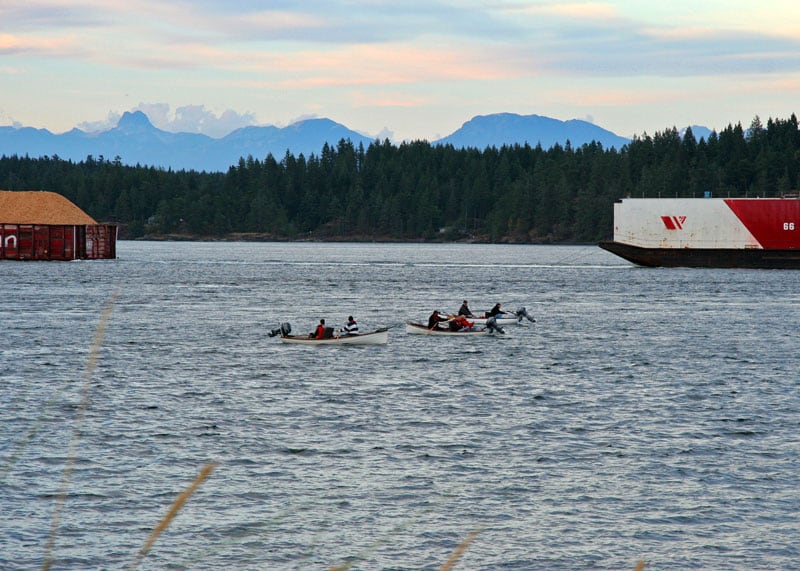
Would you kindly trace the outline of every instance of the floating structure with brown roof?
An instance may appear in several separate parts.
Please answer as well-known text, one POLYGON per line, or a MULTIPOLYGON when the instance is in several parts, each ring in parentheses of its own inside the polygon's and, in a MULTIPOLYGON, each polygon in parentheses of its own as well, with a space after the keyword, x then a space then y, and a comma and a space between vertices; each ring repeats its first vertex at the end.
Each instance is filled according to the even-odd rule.
POLYGON ((56 193, 44 191, 0 191, 0 260, 64 260, 87 259, 112 259, 116 257, 117 225, 99 223, 66 198, 56 193))

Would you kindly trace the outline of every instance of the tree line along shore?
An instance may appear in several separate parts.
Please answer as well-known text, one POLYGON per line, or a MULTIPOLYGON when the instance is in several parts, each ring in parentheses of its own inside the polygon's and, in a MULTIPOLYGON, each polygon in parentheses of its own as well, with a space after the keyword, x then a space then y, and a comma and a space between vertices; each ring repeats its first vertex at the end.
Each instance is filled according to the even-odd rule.
POLYGON ((637 137, 620 149, 605 149, 598 143, 550 147, 514 145, 479 150, 433 145, 422 141, 394 144, 387 140, 356 146, 345 140, 323 147, 319 154, 256 158, 248 156, 225 172, 202 172, 124 165, 121 158, 88 157, 78 162, 53 157, 0 156, 0 190, 48 190, 65 196, 98 221, 117 223, 122 239, 350 240, 362 241, 461 241, 524 243, 589 243, 610 238, 613 231, 613 202, 623 197, 746 197, 787 195, 800 187, 800 132, 795 114, 788 119, 769 119, 765 126, 757 116, 746 130, 738 123, 698 141, 689 128, 681 135, 675 128, 637 137))

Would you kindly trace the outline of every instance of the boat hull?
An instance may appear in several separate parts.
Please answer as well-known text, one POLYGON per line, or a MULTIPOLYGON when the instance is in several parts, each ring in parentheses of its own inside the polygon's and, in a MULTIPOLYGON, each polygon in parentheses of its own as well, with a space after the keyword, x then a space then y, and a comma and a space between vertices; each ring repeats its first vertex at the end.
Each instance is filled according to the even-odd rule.
POLYGON ((800 250, 731 249, 698 249, 690 248, 678 249, 656 248, 644 248, 611 241, 599 243, 601 248, 635 264, 647 267, 727 268, 774 269, 800 269, 800 250))
MULTIPOLYGON (((514 316, 509 316, 505 317, 498 317, 496 320, 497 325, 503 326, 508 325, 520 324, 522 322, 521 318, 514 316)), ((474 317, 472 318, 467 318, 467 320, 477 325, 485 325, 490 318, 482 317, 474 317)))
POLYGON ((304 345, 383 345, 388 343, 388 329, 382 329, 358 335, 350 335, 328 338, 330 339, 316 339, 305 336, 295 336, 289 335, 280 337, 280 341, 284 343, 304 345))
POLYGON ((411 322, 406 322, 406 333, 416 335, 439 336, 452 336, 461 337, 487 335, 490 332, 486 329, 482 329, 473 331, 455 331, 435 329, 429 329, 424 325, 411 322))

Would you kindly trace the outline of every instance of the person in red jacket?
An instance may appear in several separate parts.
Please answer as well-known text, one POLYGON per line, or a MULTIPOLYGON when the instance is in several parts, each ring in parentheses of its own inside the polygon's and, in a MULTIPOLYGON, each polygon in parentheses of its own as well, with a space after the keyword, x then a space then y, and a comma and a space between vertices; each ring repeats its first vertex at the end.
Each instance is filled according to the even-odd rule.
POLYGON ((473 330, 474 322, 471 322, 463 316, 456 316, 449 321, 449 327, 450 331, 458 332, 459 331, 469 331, 473 330))
POLYGON ((310 334, 310 337, 317 339, 321 339, 324 337, 325 329, 325 319, 320 319, 319 323, 315 329, 315 331, 310 334))

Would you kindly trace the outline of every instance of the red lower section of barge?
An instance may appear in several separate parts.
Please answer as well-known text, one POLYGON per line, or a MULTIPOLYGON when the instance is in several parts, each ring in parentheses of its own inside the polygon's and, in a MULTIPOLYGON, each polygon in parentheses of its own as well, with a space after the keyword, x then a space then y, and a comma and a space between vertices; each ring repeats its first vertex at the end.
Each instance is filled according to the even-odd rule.
POLYGON ((112 224, 70 225, 0 224, 0 260, 32 260, 65 261, 81 259, 116 259, 117 226, 112 224))

